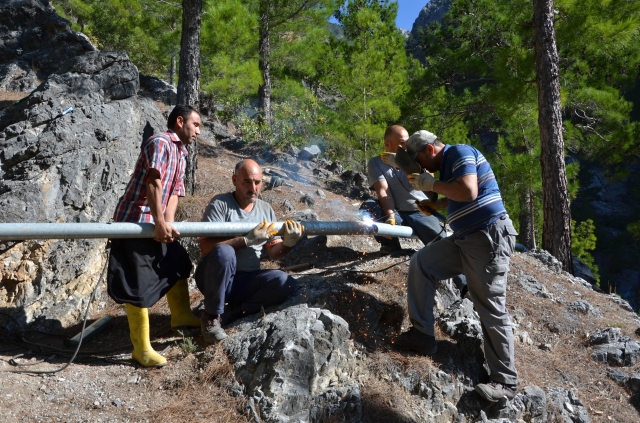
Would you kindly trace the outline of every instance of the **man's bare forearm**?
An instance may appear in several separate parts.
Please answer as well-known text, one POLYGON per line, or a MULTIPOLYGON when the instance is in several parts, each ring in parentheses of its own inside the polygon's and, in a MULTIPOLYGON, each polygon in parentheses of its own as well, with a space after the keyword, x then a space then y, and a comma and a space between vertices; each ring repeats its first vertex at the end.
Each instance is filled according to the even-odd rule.
POLYGON ((179 199, 177 195, 172 195, 169 199, 167 206, 164 213, 164 218, 166 222, 175 222, 175 217, 177 210, 179 199))
POLYGON ((200 239, 200 247, 202 255, 207 255, 218 245, 222 244, 231 246, 234 250, 238 250, 246 247, 244 237, 235 237, 231 238, 217 237, 208 237, 200 239))
POLYGON ((146 180, 147 197, 147 201, 150 211, 155 223, 165 223, 165 218, 162 209, 162 205, 161 203, 163 186, 160 177, 150 173, 146 180))

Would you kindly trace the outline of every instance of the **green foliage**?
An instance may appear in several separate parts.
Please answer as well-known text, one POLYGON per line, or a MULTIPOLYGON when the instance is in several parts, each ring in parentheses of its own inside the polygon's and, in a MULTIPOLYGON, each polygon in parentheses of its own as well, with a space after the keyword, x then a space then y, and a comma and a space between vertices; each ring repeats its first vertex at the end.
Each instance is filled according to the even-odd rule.
POLYGON ((141 72, 149 75, 164 76, 169 68, 171 57, 179 52, 179 42, 181 18, 181 3, 161 2, 149 0, 55 0, 56 6, 75 22, 74 27, 88 35, 96 43, 100 49, 125 51, 141 72))
POLYGON ((597 238, 595 234, 595 226, 593 220, 589 219, 588 220, 578 223, 572 220, 572 253, 582 260, 591 270, 599 286, 600 283, 600 277, 597 266, 591 253, 595 250, 596 246, 597 238))
POLYGON ((274 119, 275 123, 270 127, 245 113, 241 113, 239 121, 239 129, 243 132, 245 140, 249 142, 259 142, 283 148, 291 144, 299 147, 308 145, 312 143, 318 144, 322 143, 323 135, 322 129, 326 120, 321 111, 320 103, 308 88, 298 97, 292 97, 288 100, 278 101, 273 104, 274 119))
POLYGON ((369 157, 378 152, 382 147, 383 134, 387 126, 400 118, 400 108, 397 103, 408 90, 407 79, 408 62, 404 49, 404 37, 395 26, 394 20, 397 13, 397 6, 395 2, 371 0, 349 0, 335 15, 344 28, 345 38, 340 40, 332 39, 331 44, 332 54, 325 59, 322 79, 331 90, 340 95, 332 125, 337 134, 332 141, 347 144, 343 146, 334 146, 335 150, 347 155, 347 159, 359 161, 364 168, 369 157))
POLYGON ((205 4, 205 12, 202 23, 201 40, 201 86, 207 93, 213 93, 219 102, 235 105, 243 102, 251 95, 255 93, 261 81, 257 58, 257 15, 248 10, 248 1, 238 0, 220 0, 214 2, 210 1, 205 4))
POLYGON ((178 348, 182 353, 182 354, 186 356, 195 353, 197 350, 197 346, 194 342, 193 337, 185 337, 184 333, 179 330, 178 332, 182 337, 182 341, 176 344, 178 348))
POLYGON ((634 242, 636 242, 640 241, 640 221, 629 224, 627 227, 628 232, 630 233, 634 242))

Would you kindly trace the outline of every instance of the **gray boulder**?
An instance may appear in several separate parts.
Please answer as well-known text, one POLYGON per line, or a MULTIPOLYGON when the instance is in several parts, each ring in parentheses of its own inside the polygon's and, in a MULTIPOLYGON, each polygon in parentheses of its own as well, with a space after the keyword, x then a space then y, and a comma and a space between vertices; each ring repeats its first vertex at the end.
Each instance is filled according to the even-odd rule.
POLYGON ((177 101, 177 91, 176 87, 158 78, 150 76, 140 75, 140 84, 142 90, 150 95, 154 100, 162 102, 168 105, 175 105, 177 101))
POLYGON ((549 421, 557 421, 565 423, 591 423, 590 419, 586 409, 583 404, 573 392, 564 388, 553 388, 547 391, 547 401, 549 405, 548 412, 548 417, 549 421))
POLYGON ((0 70, 0 80, 4 80, 4 84, 12 89, 29 90, 35 88, 33 74, 42 80, 54 73, 59 73, 59 66, 70 59, 96 49, 83 34, 72 31, 70 22, 57 15, 51 3, 46 0, 6 0, 0 3, 0 14, 2 18, 0 26, 0 63, 5 64, 0 70), (10 81, 7 75, 14 75, 14 80, 10 81), (16 66, 5 66, 12 64, 16 66))
POLYGON ((300 199, 300 203, 301 202, 310 207, 312 207, 315 203, 315 198, 311 195, 307 193, 308 194, 304 194, 300 199))
POLYGON ((304 148, 297 155, 298 159, 303 160, 312 160, 316 158, 321 152, 320 148, 316 145, 312 145, 304 148))
POLYGON ((229 139, 234 137, 234 135, 227 127, 220 123, 215 121, 211 121, 205 120, 203 123, 206 128, 210 131, 217 140, 224 140, 229 139))
POLYGON ((311 210, 307 209, 303 211, 298 211, 293 213, 292 219, 296 221, 304 222, 315 221, 319 221, 319 218, 317 214, 311 210))
POLYGON ((313 170, 313 174, 319 178, 322 179, 329 179, 332 177, 332 173, 329 171, 324 169, 314 168, 313 170))
POLYGON ((567 309, 572 312, 578 312, 576 313, 586 314, 590 313, 596 316, 600 316, 601 315, 600 311, 596 309, 592 306, 587 301, 583 300, 578 300, 567 304, 567 309))
POLYGON ((264 422, 320 422, 323 415, 339 415, 346 421, 357 421, 361 418, 362 408, 358 385, 350 378, 353 362, 348 342, 350 335, 348 325, 342 318, 322 309, 310 308, 303 303, 241 325, 237 334, 224 342, 223 347, 233 363, 236 376, 244 386, 246 394, 255 405, 264 422))
POLYGON ((368 182, 368 178, 363 173, 359 172, 353 176, 353 181, 359 189, 363 190, 367 190, 369 185, 368 182))
POLYGON ((534 385, 529 385, 523 389, 522 393, 518 393, 512 401, 508 401, 503 407, 494 412, 491 407, 481 411, 481 415, 492 418, 483 419, 482 421, 498 423, 517 422, 548 423, 547 398, 544 391, 540 388, 534 385))
POLYGON ((343 173, 343 166, 337 161, 335 161, 325 168, 335 174, 339 175, 343 173))
POLYGON ((627 301, 615 294, 609 294, 608 296, 610 297, 613 302, 617 304, 622 308, 627 311, 634 313, 635 311, 627 301))
POLYGON ((590 268, 581 260, 576 256, 572 254, 572 261, 574 270, 573 272, 574 276, 581 278, 588 282, 589 284, 596 285, 597 281, 590 268))
MULTIPOLYGON (((125 187, 136 161, 142 141, 154 133, 165 130, 166 122, 151 100, 135 96, 138 90, 138 71, 124 53, 91 52, 60 67, 66 73, 54 74, 24 100, 0 112, 0 222, 108 222, 125 187)), ((104 240, 46 240, 0 244, 0 262, 6 263, 2 271, 2 285, 7 288, 0 291, 0 308, 7 308, 21 325, 39 319, 54 326, 65 326, 75 321, 97 281, 106 257, 104 240)))
POLYGON ((596 361, 604 364, 608 364, 616 366, 632 366, 636 364, 638 360, 638 355, 640 352, 640 345, 635 341, 630 340, 602 345, 594 347, 592 357, 596 361))
POLYGON ((518 283, 528 292, 533 295, 537 297, 546 298, 550 298, 551 296, 548 289, 542 283, 538 281, 538 279, 531 275, 524 275, 516 276, 514 275, 513 277, 517 278, 518 283))
POLYGON ((560 273, 562 270, 562 263, 549 253, 546 250, 536 249, 526 253, 539 260, 555 273, 560 273))
POLYGON ((592 358, 596 361, 604 364, 608 364, 616 366, 632 366, 637 363, 640 352, 640 344, 628 337, 622 336, 619 328, 607 328, 605 329, 596 331, 589 339, 589 343, 593 348, 592 358))
POLYGON ((38 79, 36 74, 29 64, 23 61, 16 61, 0 65, 0 91, 31 91, 37 87, 38 83, 38 79))

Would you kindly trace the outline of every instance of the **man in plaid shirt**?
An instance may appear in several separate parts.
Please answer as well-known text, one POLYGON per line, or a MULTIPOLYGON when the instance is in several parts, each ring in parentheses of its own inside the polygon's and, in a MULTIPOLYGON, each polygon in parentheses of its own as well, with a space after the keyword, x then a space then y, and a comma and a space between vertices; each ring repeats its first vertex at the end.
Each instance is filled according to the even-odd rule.
POLYGON ((143 142, 136 166, 124 194, 119 201, 112 220, 119 222, 154 223, 154 239, 115 239, 111 241, 108 275, 108 293, 118 304, 125 304, 133 347, 132 357, 145 367, 166 365, 166 360, 150 346, 148 309, 166 294, 171 313, 171 328, 200 327, 200 319, 193 315, 190 308, 187 280, 191 271, 191 262, 188 254, 178 241, 179 233, 169 222, 173 223, 179 198, 185 195, 184 181, 187 151, 184 145, 193 142, 200 133, 201 119, 199 113, 188 105, 176 105, 168 117, 168 131, 153 136, 143 142))

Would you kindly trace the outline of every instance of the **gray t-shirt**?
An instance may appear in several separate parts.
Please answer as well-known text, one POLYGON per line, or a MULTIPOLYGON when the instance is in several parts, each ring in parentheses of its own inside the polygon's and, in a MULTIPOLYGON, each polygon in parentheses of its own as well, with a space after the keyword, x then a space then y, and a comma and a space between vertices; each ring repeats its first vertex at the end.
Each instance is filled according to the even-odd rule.
POLYGON ((418 210, 415 201, 421 201, 428 198, 422 191, 416 190, 412 187, 406 174, 400 170, 388 165, 383 162, 379 156, 375 156, 368 161, 368 175, 370 187, 379 182, 386 181, 389 187, 389 190, 394 202, 395 209, 399 211, 414 211, 418 210))
MULTIPOLYGON (((268 222, 276 222, 276 216, 274 211, 270 205, 264 201, 257 199, 251 212, 245 212, 238 204, 232 192, 215 195, 205 209, 202 219, 203 222, 254 222, 257 224, 265 220, 268 222)), ((257 245, 236 250, 237 263, 236 268, 236 272, 248 272, 260 270, 260 258, 262 245, 257 245)))

